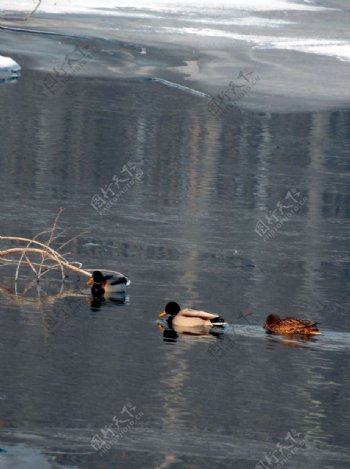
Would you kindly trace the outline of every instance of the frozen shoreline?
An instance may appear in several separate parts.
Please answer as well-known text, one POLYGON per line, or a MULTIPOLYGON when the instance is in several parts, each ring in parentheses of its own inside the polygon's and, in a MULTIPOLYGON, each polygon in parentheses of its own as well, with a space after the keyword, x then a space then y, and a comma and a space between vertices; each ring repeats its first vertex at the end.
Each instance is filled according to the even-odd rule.
POLYGON ((311 111, 320 109, 345 108, 350 105, 350 33, 346 25, 350 14, 335 8, 294 3, 277 1, 270 5, 268 12, 258 0, 249 2, 251 11, 226 10, 225 14, 208 8, 194 14, 177 10, 170 11, 160 7, 161 1, 150 3, 150 8, 103 8, 107 1, 103 2, 96 14, 51 14, 39 10, 30 21, 14 21, 8 15, 0 21, 1 25, 18 31, 0 30, 3 54, 24 56, 26 67, 49 71, 54 69, 72 48, 72 41, 86 41, 93 52, 92 58, 81 73, 85 75, 122 79, 139 78, 159 78, 194 90, 205 95, 216 95, 226 89, 228 85, 243 69, 252 71, 260 77, 259 83, 238 103, 241 107, 255 110, 273 112, 311 111), (337 24, 337 35, 333 36, 332 22, 337 24), (283 5, 286 10, 278 11, 283 5))
MULTIPOLYGON (((269 2, 262 0, 191 0, 191 3, 187 0, 147 0, 143 5, 141 9, 155 11, 178 12, 193 11, 204 8, 208 10, 231 9, 250 11, 319 11, 330 10, 334 8, 314 4, 310 1, 301 3, 297 0, 269 0, 269 2)), ((137 0, 73 0, 60 0, 60 3, 53 0, 47 0, 39 6, 40 11, 47 13, 72 13, 83 14, 85 13, 96 14, 100 13, 105 14, 106 9, 112 14, 119 14, 118 9, 127 8, 131 10, 140 8, 140 2, 137 0)), ((12 0, 2 0, 1 5, 4 10, 21 11, 29 11, 34 10, 36 3, 29 0, 18 0, 15 6, 12 0)))

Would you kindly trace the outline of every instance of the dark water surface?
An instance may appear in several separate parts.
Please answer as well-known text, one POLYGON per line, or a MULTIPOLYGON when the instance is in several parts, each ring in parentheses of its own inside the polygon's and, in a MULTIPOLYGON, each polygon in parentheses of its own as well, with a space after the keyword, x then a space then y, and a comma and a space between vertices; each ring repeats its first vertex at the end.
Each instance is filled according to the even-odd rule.
POLYGON ((1 267, 0 340, 0 414, 2 467, 131 468, 255 468, 260 460, 268 467, 309 468, 348 468, 350 464, 349 435, 350 401, 350 317, 349 313, 350 119, 349 110, 309 114, 251 114, 235 109, 219 120, 209 115, 206 101, 149 81, 126 82, 72 78, 54 97, 40 94, 34 84, 42 84, 46 75, 25 70, 19 83, 0 87, 0 167, 1 235, 33 236, 49 227, 61 206, 65 208, 59 227, 67 230, 64 239, 85 232, 70 245, 68 258, 82 261, 85 267, 101 267, 122 271, 133 281, 126 296, 92 308, 82 280, 72 274, 63 287, 57 275, 48 276, 38 287, 30 285, 31 272, 24 271, 15 296, 14 268, 1 267), (221 314, 230 324, 224 334, 191 335, 179 332, 177 337, 157 327, 156 318, 168 300, 221 314), (298 315, 319 322, 323 335, 309 342, 266 335, 261 326, 267 313, 273 311, 285 315, 298 315), (141 175, 102 216, 91 205, 91 198, 116 180, 128 179, 126 168, 141 175), (91 447, 91 439, 103 429, 116 432, 116 418, 125 431, 115 445, 102 456, 91 447), (298 444, 288 441, 288 463, 277 450, 290 432, 299 434, 298 444), (255 230, 260 219, 268 230, 262 237, 255 230), (288 218, 277 226, 282 212, 288 218))

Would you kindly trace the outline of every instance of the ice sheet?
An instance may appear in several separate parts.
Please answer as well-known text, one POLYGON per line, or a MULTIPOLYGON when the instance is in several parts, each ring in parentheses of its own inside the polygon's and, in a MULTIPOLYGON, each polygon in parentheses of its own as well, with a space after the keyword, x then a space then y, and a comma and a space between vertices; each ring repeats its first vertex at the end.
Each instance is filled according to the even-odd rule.
MULTIPOLYGON (((58 2, 55 0, 45 0, 39 8, 42 12, 60 13, 65 12, 84 13, 88 12, 96 14, 99 9, 102 13, 104 9, 114 10, 121 7, 162 10, 187 11, 195 9, 211 8, 217 10, 221 8, 226 8, 250 11, 274 11, 278 10, 301 11, 319 11, 329 9, 324 7, 296 3, 292 1, 284 0, 193 0, 178 0, 174 1, 164 0, 148 0, 142 3, 138 0, 61 0, 58 2)), ((1 4, 1 8, 15 11, 33 10, 35 6, 35 2, 26 0, 18 1, 14 4, 13 0, 2 0, 1 4)))
POLYGON ((21 68, 12 58, 0 55, 0 72, 5 72, 3 71, 10 72, 18 72, 21 68))

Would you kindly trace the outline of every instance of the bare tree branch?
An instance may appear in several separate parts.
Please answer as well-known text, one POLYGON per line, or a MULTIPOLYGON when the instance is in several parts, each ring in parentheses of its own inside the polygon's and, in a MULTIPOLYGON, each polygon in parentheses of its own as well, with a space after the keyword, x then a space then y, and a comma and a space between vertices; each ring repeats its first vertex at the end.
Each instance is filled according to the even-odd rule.
POLYGON ((0 241, 15 241, 18 243, 27 243, 24 247, 16 247, 0 250, 0 263, 5 264, 17 264, 15 279, 16 284, 18 280, 20 268, 22 264, 27 265, 31 268, 35 275, 37 281, 49 272, 56 270, 61 270, 62 281, 66 278, 65 269, 73 271, 79 274, 91 277, 91 273, 96 270, 100 270, 109 273, 117 275, 124 275, 119 272, 111 270, 107 270, 102 268, 82 269, 82 263, 77 261, 69 261, 66 257, 69 253, 65 253, 59 252, 68 244, 83 234, 77 235, 65 242, 61 243, 57 249, 52 249, 51 244, 60 237, 61 233, 56 235, 56 231, 59 218, 64 210, 60 209, 54 221, 53 227, 38 234, 31 239, 30 238, 11 236, 0 236, 0 241), (50 232, 48 241, 45 243, 38 240, 37 238, 50 232), (19 258, 11 259, 11 255, 20 254, 19 258), (41 259, 37 259, 37 256, 41 256, 41 259))
POLYGON ((33 9, 31 13, 30 13, 26 16, 25 21, 27 21, 33 16, 40 6, 42 1, 43 0, 38 0, 38 2, 34 9, 33 9))

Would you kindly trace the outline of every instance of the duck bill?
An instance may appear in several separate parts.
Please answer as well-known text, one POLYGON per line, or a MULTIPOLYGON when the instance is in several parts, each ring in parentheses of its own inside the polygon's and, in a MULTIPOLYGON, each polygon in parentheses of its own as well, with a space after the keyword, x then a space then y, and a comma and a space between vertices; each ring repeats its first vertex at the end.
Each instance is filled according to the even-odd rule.
POLYGON ((94 282, 93 278, 91 277, 86 284, 87 286, 91 286, 94 282))
POLYGON ((160 313, 159 318, 161 318, 167 315, 166 311, 164 310, 160 313))

